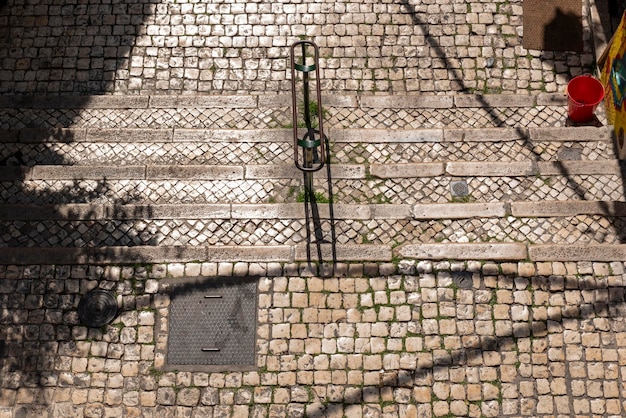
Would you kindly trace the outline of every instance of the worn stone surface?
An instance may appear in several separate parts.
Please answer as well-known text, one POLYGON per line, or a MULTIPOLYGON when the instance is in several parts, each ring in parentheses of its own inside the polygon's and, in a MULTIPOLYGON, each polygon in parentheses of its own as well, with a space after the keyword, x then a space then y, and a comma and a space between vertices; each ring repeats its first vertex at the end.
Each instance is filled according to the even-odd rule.
POLYGON ((487 243, 479 244, 466 244, 462 243, 446 244, 431 244, 408 244, 398 249, 398 254, 403 257, 421 259, 421 258, 432 259, 443 259, 466 260, 470 259, 493 260, 519 260, 527 258, 527 251, 525 245, 517 243, 503 243, 491 244, 487 243))
POLYGON ((6 332, 22 324, 26 339, 6 339, 7 352, 0 363, 9 379, 1 383, 2 409, 8 416, 36 413, 43 416, 151 416, 156 411, 173 414, 180 411, 212 417, 266 416, 284 410, 300 415, 323 403, 325 410, 367 415, 381 410, 381 403, 389 415, 406 416, 447 414, 479 416, 544 416, 592 407, 622 415, 620 361, 625 334, 622 325, 624 299, 615 298, 621 286, 606 281, 609 276, 625 280, 623 261, 610 270, 607 263, 568 262, 566 274, 563 263, 490 263, 490 273, 474 269, 479 263, 471 261, 431 265, 421 262, 418 271, 400 274, 381 266, 361 265, 370 275, 356 274, 340 278, 321 278, 304 263, 279 266, 262 263, 218 263, 225 283, 237 279, 238 272, 271 271, 276 275, 258 278, 256 370, 164 371, 172 293, 167 286, 155 287, 158 282, 176 283, 186 272, 196 275, 198 263, 166 263, 157 265, 107 266, 36 265, 1 267, 1 297, 13 296, 8 306, 21 306, 24 314, 7 316, 0 328, 6 332), (88 329, 77 320, 73 306, 92 288, 114 289, 124 308, 111 324, 98 329, 88 329), (470 286, 456 287, 452 280, 460 273, 471 276, 470 286), (29 371, 44 374, 46 385, 30 385, 29 371), (33 346, 33 338, 41 339, 41 345, 33 346), (477 401, 484 407, 471 411, 477 401))
MULTIPOLYGON (((584 7, 585 49, 582 53, 534 51, 521 48, 523 2, 321 2, 203 2, 51 4, 6 0, 0 7, 0 230, 0 416, 108 417, 129 416, 241 417, 624 416, 623 387, 624 329, 624 183, 602 105, 596 111, 598 127, 568 126, 565 87, 573 76, 594 70, 588 7, 584 7), (258 277, 257 324, 241 323, 234 308, 229 319, 239 327, 256 327, 256 367, 251 370, 168 370, 166 357, 171 297, 166 283, 190 277, 222 278, 227 283, 249 276, 258 277), (330 176, 325 169, 312 175, 315 206, 306 201, 303 175, 293 168, 293 133, 304 135, 302 114, 293 118, 288 46, 298 39, 314 39, 320 49, 321 110, 330 153, 330 176), (76 311, 81 298, 94 287, 112 291, 120 308, 112 324, 94 330, 82 325, 76 311), (467 195, 452 195, 452 182, 467 183, 467 195)), ((298 93, 295 105, 301 109, 305 99, 298 93)))

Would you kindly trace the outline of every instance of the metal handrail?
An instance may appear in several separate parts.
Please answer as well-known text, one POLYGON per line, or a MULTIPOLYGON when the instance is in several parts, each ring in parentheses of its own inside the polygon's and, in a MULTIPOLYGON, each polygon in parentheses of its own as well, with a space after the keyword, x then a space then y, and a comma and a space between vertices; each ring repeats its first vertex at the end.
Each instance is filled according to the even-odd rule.
POLYGON ((294 145, 294 162, 297 168, 304 172, 314 172, 319 170, 324 166, 326 159, 326 139, 323 129, 323 118, 321 96, 321 88, 319 82, 319 48, 313 41, 302 40, 291 44, 291 68, 293 133, 294 145), (306 132, 302 138, 298 138, 298 107, 296 95, 296 71, 302 72, 304 107, 304 120, 306 128, 306 132), (318 125, 318 129, 314 128, 311 121, 310 108, 309 73, 315 72, 318 125), (314 47, 313 64, 307 64, 307 46, 314 47), (296 47, 301 47, 302 63, 296 63, 296 47), (299 150, 302 147, 302 162, 299 150))

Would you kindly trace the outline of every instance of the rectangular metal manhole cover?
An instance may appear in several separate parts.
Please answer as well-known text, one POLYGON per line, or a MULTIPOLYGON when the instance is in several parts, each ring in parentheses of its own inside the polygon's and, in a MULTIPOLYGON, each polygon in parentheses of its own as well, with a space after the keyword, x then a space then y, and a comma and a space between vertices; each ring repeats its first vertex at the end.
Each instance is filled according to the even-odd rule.
POLYGON ((169 326, 167 350, 167 364, 185 366, 195 365, 212 366, 230 365, 235 366, 255 366, 255 356, 257 305, 257 277, 241 277, 198 278, 180 279, 170 283, 170 301, 169 326))

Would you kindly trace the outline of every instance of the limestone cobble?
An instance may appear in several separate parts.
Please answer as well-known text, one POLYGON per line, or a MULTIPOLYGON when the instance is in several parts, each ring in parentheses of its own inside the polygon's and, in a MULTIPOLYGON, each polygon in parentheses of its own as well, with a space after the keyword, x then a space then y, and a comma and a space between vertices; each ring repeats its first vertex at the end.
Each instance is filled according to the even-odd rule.
MULTIPOLYGON (((439 263, 433 275, 430 261, 413 274, 322 279, 308 274, 275 276, 258 280, 259 297, 257 371, 164 371, 158 357, 167 343, 160 320, 168 318, 168 296, 164 293, 149 293, 150 303, 137 308, 144 281, 160 281, 160 269, 137 267, 112 268, 89 275, 104 288, 110 282, 131 309, 122 312, 113 324, 101 330, 89 329, 74 321, 59 323, 49 311, 59 311, 66 318, 76 305, 27 303, 24 297, 13 304, 23 304, 26 315, 7 317, 0 329, 5 337, 6 356, 3 360, 2 407, 15 412, 51 408, 40 402, 48 389, 54 389, 55 408, 69 408, 83 416, 112 415, 122 410, 139 415, 153 408, 228 417, 292 413, 299 414, 325 407, 325 416, 347 413, 415 414, 485 416, 550 416, 556 414, 623 414, 621 387, 624 367, 626 333, 621 323, 623 299, 610 299, 610 294, 620 290, 608 281, 608 276, 623 276, 623 263, 613 263, 612 269, 588 263, 492 263, 486 275, 478 262, 439 263), (471 289, 454 288, 451 271, 476 271, 471 289), (66 340, 42 342, 41 349, 32 345, 47 327, 52 333, 69 326, 66 340), (30 369, 46 373, 46 387, 28 386, 30 369), (35 353, 40 358, 35 365, 27 359, 35 353), (15 332, 24 329, 24 338, 15 332)), ((2 280, 19 280, 24 292, 44 301, 50 294, 76 299, 92 286, 58 286, 73 280, 85 280, 87 269, 53 269, 51 274, 35 266, 24 268, 3 268, 2 280)), ((197 272, 197 263, 164 265, 164 270, 197 272)), ((297 266, 285 266, 283 271, 302 270, 297 266)))
MULTIPOLYGON (((0 14, 5 36, 11 35, 15 41, 2 45, 4 61, 0 77, 0 90, 13 92, 136 93, 163 91, 182 93, 209 92, 246 92, 285 91, 289 89, 288 54, 291 43, 301 38, 312 39, 320 46, 320 64, 324 88, 335 90, 439 92, 466 90, 524 92, 528 89, 555 91, 564 85, 568 77, 583 72, 592 62, 593 54, 587 40, 584 54, 527 51, 521 45, 522 21, 521 2, 503 3, 493 7, 474 1, 464 4, 430 4, 426 2, 413 2, 402 5, 347 1, 318 3, 242 4, 213 2, 200 5, 195 3, 110 5, 105 2, 87 7, 72 4, 31 7, 17 2, 0 14)), ((589 25, 584 18, 586 32, 589 25)))

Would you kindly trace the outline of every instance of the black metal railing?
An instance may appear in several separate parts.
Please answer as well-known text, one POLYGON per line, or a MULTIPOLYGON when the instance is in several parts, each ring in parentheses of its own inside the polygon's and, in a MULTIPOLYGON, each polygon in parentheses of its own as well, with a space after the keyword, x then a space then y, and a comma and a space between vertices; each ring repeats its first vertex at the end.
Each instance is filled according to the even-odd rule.
POLYGON ((313 41, 302 40, 294 43, 291 47, 291 69, 293 125, 294 153, 294 161, 297 168, 304 172, 312 172, 320 170, 325 165, 326 153, 326 140, 323 129, 323 110, 321 100, 321 89, 319 81, 319 48, 313 41), (310 87, 311 83, 311 73, 315 74, 314 82, 315 86, 315 101, 311 101, 310 87), (298 85, 301 81, 301 91, 303 99, 302 105, 298 103, 298 85), (303 137, 299 138, 299 132, 301 128, 305 131, 303 137), (312 116, 316 117, 317 126, 313 123, 312 116), (301 115, 304 122, 304 127, 301 126, 301 115), (308 54, 312 48, 313 54, 308 54), (301 72, 301 78, 297 76, 301 72))

